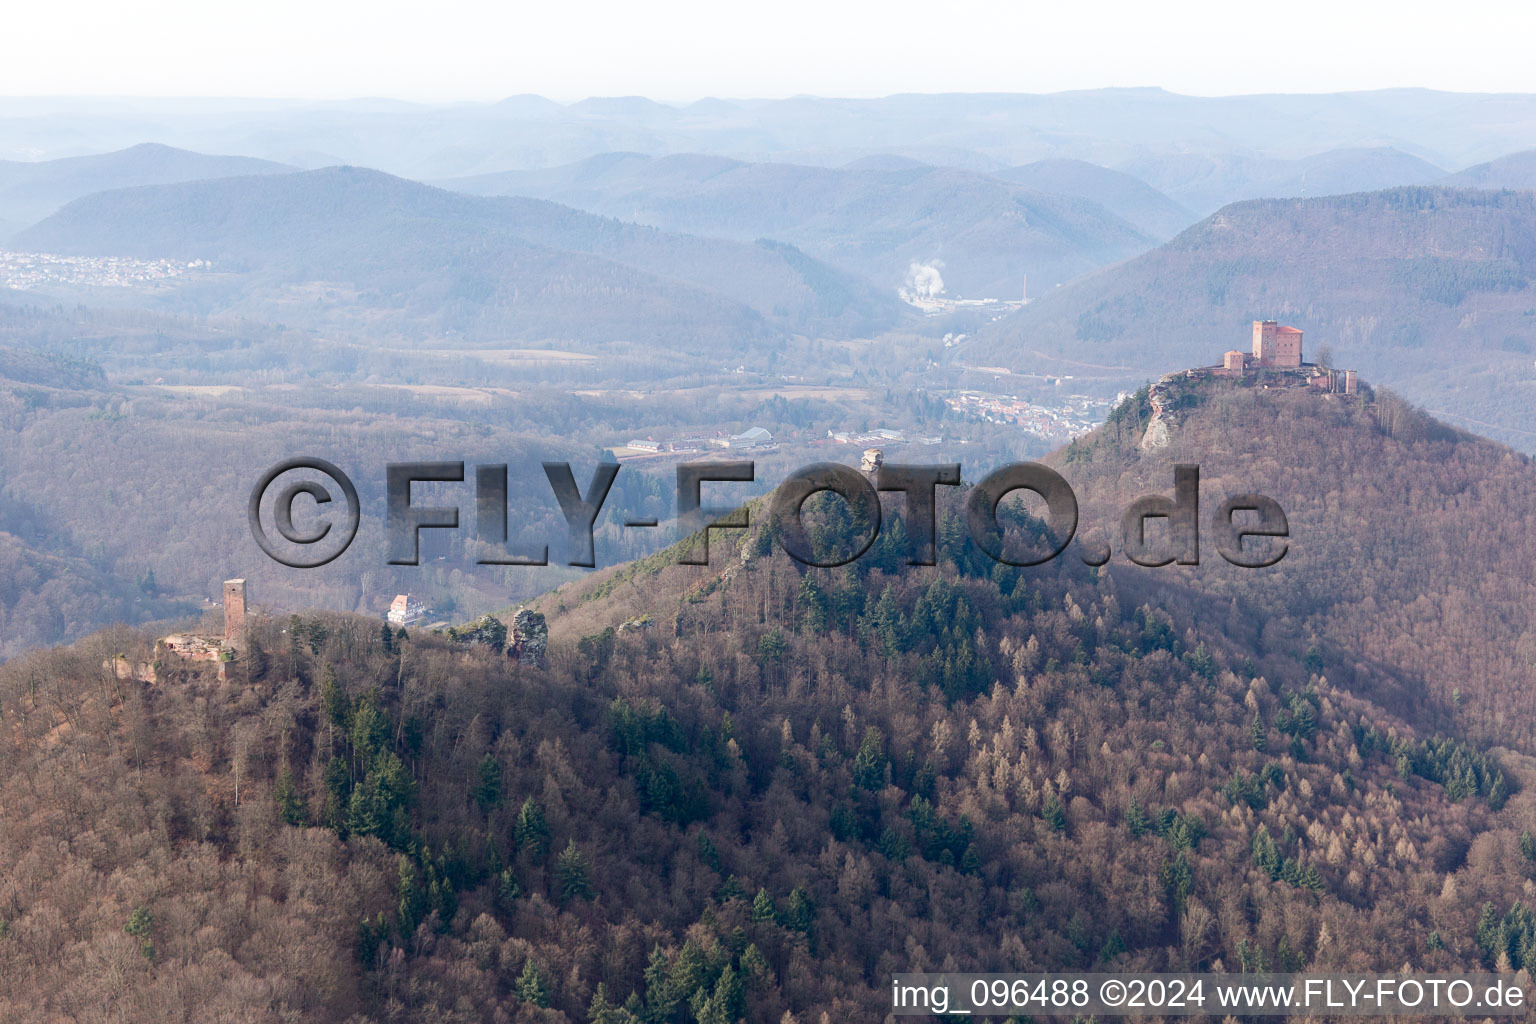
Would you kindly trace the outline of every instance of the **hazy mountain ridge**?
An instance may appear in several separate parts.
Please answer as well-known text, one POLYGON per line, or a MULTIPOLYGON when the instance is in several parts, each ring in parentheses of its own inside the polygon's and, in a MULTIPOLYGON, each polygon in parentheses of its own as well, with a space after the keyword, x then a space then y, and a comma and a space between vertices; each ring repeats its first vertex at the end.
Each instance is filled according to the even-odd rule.
POLYGON ((0 107, 0 121, 14 153, 78 152, 82 146, 107 150, 155 138, 190 149, 243 153, 295 164, 355 163, 426 179, 571 163, 605 151, 640 151, 656 155, 705 151, 746 159, 839 165, 866 155, 897 152, 933 163, 962 164, 986 171, 1059 156, 1114 167, 1141 156, 1172 152, 1245 152, 1284 159, 1352 146, 1391 146, 1446 167, 1461 166, 1536 145, 1536 96, 1450 93, 1411 88, 1313 95, 1182 96, 1157 88, 1119 88, 1040 94, 895 95, 877 100, 801 97, 670 106, 646 100, 595 99, 567 105, 536 97, 515 97, 499 103, 437 107, 422 104, 225 101, 199 104, 13 100, 0 107))
POLYGON ((1274 154, 1248 153, 1187 153, 1171 155, 1154 154, 1122 164, 1120 168, 1202 215, 1234 202, 1258 198, 1311 197, 1381 190, 1402 186, 1425 185, 1444 177, 1444 169, 1417 156, 1390 148, 1342 148, 1294 159, 1274 154))
POLYGON ((117 152, 34 162, 0 161, 0 243, 11 231, 46 217, 74 199, 91 194, 121 188, 263 174, 291 173, 293 166, 241 156, 213 156, 145 142, 117 152))
POLYGON ((1022 184, 1042 192, 1073 196, 1097 203, 1129 222, 1151 237, 1160 240, 1169 239, 1198 219, 1197 215, 1135 176, 1078 160, 1053 158, 995 172, 996 177, 1022 184))
MULTIPOLYGON (((943 277, 952 294, 1012 298, 1022 290, 1025 274, 1045 288, 1144 250, 1153 238, 1086 195, 1113 193, 1105 184, 1080 189, 1081 195, 1055 194, 970 171, 913 163, 879 168, 837 169, 774 163, 749 163, 700 154, 651 157, 615 152, 562 168, 504 173, 443 183, 450 187, 481 194, 522 194, 545 198, 627 220, 690 233, 747 239, 766 236, 794 243, 816 256, 864 276, 893 291, 904 282, 911 263, 943 260, 943 277)), ((1156 202, 1135 194, 1119 204, 1140 217, 1156 202)), ((1161 223, 1168 209, 1155 210, 1150 216, 1161 223)))
POLYGON ((1448 186, 1473 188, 1529 190, 1536 189, 1536 150, 1528 150, 1502 156, 1492 161, 1471 167, 1442 179, 1440 183, 1448 186))
POLYGON ((624 225, 549 205, 470 197, 360 169, 339 168, 297 174, 117 191, 84 198, 18 236, 14 245, 36 251, 91 255, 165 255, 213 260, 215 275, 191 281, 181 294, 201 312, 243 311, 316 323, 344 325, 357 288, 392 318, 384 321, 403 333, 449 331, 474 339, 506 337, 650 342, 665 337, 684 349, 742 344, 769 333, 768 319, 797 331, 857 331, 889 324, 900 314, 894 296, 883 296, 833 270, 762 247, 702 240, 624 225))
POLYGON ((967 362, 1018 367, 1040 365, 1089 374, 1154 377, 1170 366, 1211 365, 1229 348, 1248 350, 1251 320, 1276 317, 1305 330, 1308 359, 1328 345, 1337 365, 1355 367, 1432 409, 1528 450, 1536 446, 1536 428, 1528 417, 1536 332, 1536 196, 1507 192, 1413 188, 1312 199, 1250 201, 1229 206, 1154 251, 1056 292, 993 327, 961 355, 967 362))

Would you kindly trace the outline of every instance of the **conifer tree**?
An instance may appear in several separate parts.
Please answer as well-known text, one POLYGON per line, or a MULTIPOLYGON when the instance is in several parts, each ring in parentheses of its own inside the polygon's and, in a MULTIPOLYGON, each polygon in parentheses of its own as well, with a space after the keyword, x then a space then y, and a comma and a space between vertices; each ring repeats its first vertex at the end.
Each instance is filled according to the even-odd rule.
POLYGON ((760 888, 754 899, 752 909, 752 920, 756 922, 773 922, 776 917, 776 909, 772 898, 765 888, 760 888))
POLYGON ((521 807, 514 826, 514 835, 519 848, 527 851, 534 860, 542 860, 547 853, 550 834, 542 808, 532 797, 527 797, 521 807))
POLYGON ((549 1007, 550 995, 536 963, 530 958, 526 963, 516 983, 517 997, 522 1001, 538 1007, 549 1007))
POLYGON ((886 762, 883 735, 878 728, 872 726, 867 729, 854 759, 853 774, 855 785, 873 792, 883 788, 886 762))
POLYGON ((588 866, 585 857, 575 843, 574 839, 570 839, 567 846, 557 857, 555 868, 555 876, 559 892, 559 899, 562 904, 570 902, 575 899, 592 900, 595 894, 590 881, 588 866))
POLYGON ((278 807, 280 816, 284 823, 293 826, 301 827, 308 824, 308 812, 298 791, 289 768, 285 765, 280 771, 274 787, 273 797, 278 807))
POLYGON ((492 754, 487 752, 480 761, 477 768, 478 780, 474 795, 476 803, 483 813, 488 813, 501 803, 502 777, 501 766, 492 754))

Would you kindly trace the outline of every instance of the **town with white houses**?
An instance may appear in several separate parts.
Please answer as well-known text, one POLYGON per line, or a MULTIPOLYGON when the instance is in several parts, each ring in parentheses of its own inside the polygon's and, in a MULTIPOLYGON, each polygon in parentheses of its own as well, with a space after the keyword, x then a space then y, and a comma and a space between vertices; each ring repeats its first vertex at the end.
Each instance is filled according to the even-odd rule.
POLYGON ((131 287, 156 283, 208 268, 209 264, 204 260, 181 261, 163 259, 147 260, 118 257, 69 256, 0 250, 0 287, 21 291, 53 285, 93 287, 131 287))

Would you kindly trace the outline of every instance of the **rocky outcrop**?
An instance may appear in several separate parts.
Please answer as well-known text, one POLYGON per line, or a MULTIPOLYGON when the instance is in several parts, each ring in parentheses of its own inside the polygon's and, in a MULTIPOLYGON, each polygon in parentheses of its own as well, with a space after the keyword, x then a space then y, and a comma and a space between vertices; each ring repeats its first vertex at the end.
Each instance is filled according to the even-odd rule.
POLYGON ((1149 389, 1148 398, 1151 414, 1139 445, 1143 451, 1155 451, 1168 445, 1170 439, 1169 426, 1166 417, 1166 402, 1168 395, 1168 386, 1180 374, 1167 374, 1162 377, 1149 389))
POLYGON ((522 664, 538 667, 545 667, 548 641, 548 627, 544 614, 524 608, 517 611, 513 616, 511 641, 508 646, 508 655, 522 664))

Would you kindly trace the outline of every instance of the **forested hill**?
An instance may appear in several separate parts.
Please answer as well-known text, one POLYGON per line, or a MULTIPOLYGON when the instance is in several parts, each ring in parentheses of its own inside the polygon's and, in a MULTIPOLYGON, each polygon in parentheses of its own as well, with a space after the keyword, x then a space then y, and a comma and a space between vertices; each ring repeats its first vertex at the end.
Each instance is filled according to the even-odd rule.
POLYGON ((1163 396, 1168 443, 1154 448, 1143 443, 1152 412, 1145 389, 1116 409, 1105 426, 1052 456, 1084 504, 1084 532, 1105 534, 1119 544, 1119 515, 1132 496, 1147 493, 1173 494, 1174 465, 1199 465, 1205 531, 1199 567, 1124 568, 1123 581, 1165 595, 1170 583, 1184 591, 1192 614, 1217 616, 1227 637, 1260 653, 1278 648, 1315 652, 1334 683, 1373 693, 1386 705, 1412 710, 1422 723, 1536 754, 1536 720, 1529 712, 1530 679, 1536 664, 1536 633, 1527 610, 1536 599, 1536 523, 1513 510, 1536 507, 1536 465, 1530 457, 1441 423, 1387 390, 1359 398, 1174 378, 1163 396), (1216 551, 1212 525, 1220 503, 1230 494, 1264 492, 1283 508, 1291 531, 1284 558, 1268 570, 1230 566, 1216 551))
POLYGON ((1292 200, 1262 200, 1233 204, 1158 249, 1061 289, 998 324, 962 353, 970 363, 1075 373, 1115 372, 1149 379, 1171 366, 1211 365, 1229 348, 1247 348, 1251 320, 1276 318, 1306 331, 1307 358, 1328 347, 1337 365, 1355 367, 1457 424, 1534 451, 1536 435, 1528 414, 1536 369, 1536 194, 1431 188, 1401 188, 1388 191, 1292 200))
POLYGON ((1062 169, 1019 167, 1017 179, 907 160, 865 160, 844 168, 745 162, 704 154, 678 154, 654 158, 634 153, 607 153, 562 167, 498 173, 449 181, 444 185, 474 194, 534 196, 671 230, 740 239, 766 237, 795 243, 814 255, 894 290, 905 282, 912 262, 942 261, 944 281, 951 295, 1017 298, 1027 276, 1039 292, 1096 268, 1139 253, 1195 219, 1151 188, 1124 175, 1085 164, 1062 169))
POLYGON ((1488 189, 1505 189, 1528 190, 1536 188, 1536 150, 1525 150, 1500 157, 1491 161, 1473 166, 1443 179, 1444 184, 1455 186, 1488 189))
MULTIPOLYGON (((149 657, 149 636, 117 632, 0 667, 0 716, 11 742, 0 760, 0 853, 7 865, 0 1009, 8 1020, 45 1019, 87 1005, 133 1020, 228 1014, 242 1020, 686 1022, 868 1020, 884 1015, 891 972, 922 969, 1454 970, 1531 967, 1536 931, 1527 893, 1536 875, 1536 763, 1509 710, 1439 707, 1444 681, 1406 646, 1461 643, 1456 617, 1423 613, 1411 639, 1354 653, 1266 623, 1268 594, 1306 581, 1173 570, 1090 569, 1070 555, 1035 570, 997 565, 964 540, 956 497, 945 497, 938 568, 905 567, 904 528, 891 521, 871 552, 844 569, 806 570, 776 550, 770 529, 713 534, 710 567, 678 565, 678 550, 586 578, 542 598, 553 631, 548 668, 513 664, 492 621, 451 636, 385 633, 378 621, 322 614, 261 621, 226 681, 162 661, 156 685, 119 679, 102 661, 149 657)), ((1323 439, 1280 438, 1319 497, 1310 505, 1268 464, 1232 466, 1210 476, 1290 502, 1297 560, 1308 558, 1320 520, 1365 550, 1362 564, 1303 563, 1338 587, 1405 554, 1380 521, 1328 514, 1341 452, 1380 436, 1347 491, 1393 503, 1396 480, 1443 460, 1468 512, 1499 510, 1526 461, 1412 418, 1240 392, 1185 405, 1173 439, 1271 430, 1282 418, 1323 439)), ((1113 428, 1066 464, 1091 513, 1116 478, 1137 493, 1166 471, 1112 445, 1113 428)), ((1471 646, 1468 693, 1494 655, 1471 646)), ((833 503, 819 511, 822 539, 839 537, 833 503)), ((1134 402, 1115 420, 1127 440, 1136 432, 1134 402)), ((1032 520, 1009 512, 1010 529, 1034 532, 1032 520)))
POLYGON ((787 246, 701 239, 618 222, 549 203, 459 195, 365 169, 345 168, 120 190, 84 197, 12 240, 12 248, 75 255, 211 260, 209 273, 189 276, 170 299, 201 312, 243 311, 289 322, 349 325, 352 301, 365 296, 383 329, 419 335, 449 332, 474 340, 514 338, 653 342, 664 338, 681 351, 718 350, 721 344, 742 345, 778 332, 852 334, 888 328, 901 314, 897 298, 787 246))
MULTIPOLYGON (((40 220, 74 199, 111 189, 231 177, 292 172, 293 166, 248 157, 209 155, 148 142, 115 152, 31 162, 0 160, 0 219, 18 228, 40 220)), ((8 232, 0 233, 0 242, 8 232)))

